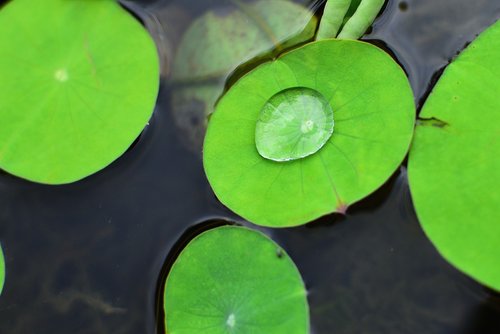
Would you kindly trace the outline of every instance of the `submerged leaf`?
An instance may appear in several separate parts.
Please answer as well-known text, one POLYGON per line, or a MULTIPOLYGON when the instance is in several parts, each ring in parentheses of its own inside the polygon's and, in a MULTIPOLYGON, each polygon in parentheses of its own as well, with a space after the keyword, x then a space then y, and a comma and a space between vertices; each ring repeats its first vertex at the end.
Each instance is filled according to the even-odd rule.
POLYGON ((192 23, 190 27, 184 35, 176 55, 173 70, 173 80, 185 82, 198 81, 203 79, 218 78, 225 79, 238 66, 277 47, 281 47, 285 41, 299 36, 301 41, 311 38, 315 27, 307 27, 313 16, 311 12, 302 6, 286 0, 261 0, 248 4, 242 4, 238 6, 223 7, 209 11, 192 23))
MULTIPOLYGON (((415 110, 412 92, 404 72, 385 52, 370 44, 356 41, 324 40, 309 44, 284 55, 276 61, 263 64, 242 78, 223 96, 209 122, 204 148, 204 166, 208 179, 218 198, 233 211, 256 224, 277 227, 301 225, 331 212, 344 212, 349 205, 367 196, 383 184, 397 168, 406 155, 413 133, 415 110), (270 98, 283 91, 298 88, 307 88, 319 93, 329 102, 334 114, 335 130, 324 146, 316 153, 302 159, 284 162, 272 161, 261 156, 256 146, 256 128, 262 109, 270 98)), ((300 110, 288 110, 291 115, 304 112, 300 110)))
POLYGON ((497 211, 500 200, 500 124, 500 101, 498 97, 500 90, 500 22, 498 22, 482 34, 447 68, 426 102, 420 115, 422 119, 419 123, 410 155, 408 172, 412 195, 419 219, 425 232, 444 257, 459 269, 492 288, 500 291, 500 216, 497 211))
POLYGON ((145 127, 153 111, 159 84, 159 69, 157 52, 153 41, 138 21, 113 0, 85 1, 45 0, 15 0, 7 3, 0 11, 0 167, 10 173, 32 181, 51 184, 69 183, 83 178, 104 168, 125 152, 145 127))
POLYGON ((187 137, 193 146, 199 149, 204 136, 207 116, 212 113, 215 103, 223 91, 226 79, 238 66, 256 57, 261 57, 270 53, 276 48, 282 49, 306 41, 314 36, 317 20, 309 10, 293 2, 284 0, 264 0, 248 3, 232 0, 239 5, 228 6, 210 10, 193 22, 183 38, 176 55, 173 70, 173 82, 183 83, 172 92, 172 108, 177 125, 183 132, 183 138, 187 137))
POLYGON ((186 334, 262 333, 271 334, 309 334, 309 314, 305 288, 297 268, 287 254, 275 243, 259 232, 240 227, 226 226, 204 232, 189 243, 175 261, 168 275, 165 286, 164 297, 165 324, 167 333, 186 334))

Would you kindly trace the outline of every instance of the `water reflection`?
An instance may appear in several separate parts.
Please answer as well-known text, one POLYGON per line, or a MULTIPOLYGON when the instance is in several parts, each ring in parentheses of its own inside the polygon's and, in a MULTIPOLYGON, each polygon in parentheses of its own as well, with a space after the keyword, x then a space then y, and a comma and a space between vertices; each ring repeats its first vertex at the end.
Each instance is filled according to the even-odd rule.
POLYGON ((454 0, 392 0, 376 25, 374 31, 369 37, 383 40, 395 52, 409 74, 412 85, 418 99, 424 97, 429 88, 429 84, 434 74, 449 63, 451 59, 488 26, 494 23, 500 16, 500 5, 499 1, 483 0, 472 1, 454 0))

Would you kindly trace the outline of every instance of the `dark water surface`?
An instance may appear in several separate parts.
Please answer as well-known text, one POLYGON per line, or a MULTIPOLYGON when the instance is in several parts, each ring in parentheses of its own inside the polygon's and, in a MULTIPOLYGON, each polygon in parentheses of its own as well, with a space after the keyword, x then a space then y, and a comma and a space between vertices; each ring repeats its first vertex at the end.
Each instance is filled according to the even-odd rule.
MULTIPOLYGON (((157 333, 161 319, 157 319, 159 282, 163 279, 165 261, 183 235, 191 236, 195 225, 222 218, 235 218, 215 198, 205 178, 199 153, 193 153, 183 142, 184 135, 173 125, 170 109, 170 88, 164 79, 157 107, 150 125, 132 148, 116 162, 101 172, 75 184, 55 187, 33 184, 0 172, 0 237, 6 257, 7 281, 0 303, 0 334, 19 334, 31 333, 40 334, 120 334, 157 333)), ((382 188, 366 200, 352 207, 346 217, 331 215, 304 227, 279 230, 264 230, 286 249, 297 264, 309 289, 313 333, 440 334, 500 334, 500 296, 480 286, 447 264, 428 241, 420 228, 412 206, 404 167, 382 188)), ((409 75, 419 104, 437 74, 468 42, 500 16, 500 0, 410 0, 402 3, 392 0, 370 34, 364 39, 382 41, 394 53, 409 75)), ((131 5, 154 33, 164 56, 168 55, 169 46, 190 18, 226 1, 188 0, 139 1, 131 5)))

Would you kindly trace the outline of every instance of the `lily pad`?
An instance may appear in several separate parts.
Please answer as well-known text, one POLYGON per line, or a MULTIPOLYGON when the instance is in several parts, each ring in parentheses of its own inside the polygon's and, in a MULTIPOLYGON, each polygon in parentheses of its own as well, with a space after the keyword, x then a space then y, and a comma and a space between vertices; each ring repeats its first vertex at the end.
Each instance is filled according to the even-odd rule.
POLYGON ((210 120, 204 146, 204 165, 207 176, 218 198, 233 211, 255 224, 276 227, 301 225, 331 212, 345 212, 348 206, 370 194, 382 185, 398 167, 407 153, 414 128, 415 110, 411 88, 404 73, 394 60, 382 50, 368 43, 348 40, 325 40, 309 44, 285 54, 276 61, 263 64, 239 80, 220 100, 210 120), (298 87, 306 88, 317 92, 329 102, 333 111, 335 126, 333 134, 319 151, 304 158, 285 162, 273 161, 262 156, 256 146, 256 125, 263 107, 275 94, 298 87))
POLYGON ((114 0, 85 1, 49 0, 40 1, 24 0, 13 0, 0 9, 0 115, 0 168, 12 174, 36 182, 51 184, 60 184, 73 182, 94 173, 107 166, 125 152, 145 127, 153 112, 159 85, 159 72, 158 57, 154 43, 142 25, 114 0))
POLYGON ((175 88, 172 95, 173 114, 177 126, 183 131, 182 136, 199 152, 205 133, 207 116, 213 112, 216 101, 222 94, 227 77, 240 65, 257 57, 268 57, 273 51, 280 50, 313 38, 318 21, 308 9, 294 2, 285 0, 262 0, 248 3, 236 0, 232 0, 233 5, 219 7, 208 11, 192 23, 184 35, 176 55, 173 67, 172 81, 183 84, 175 88))
POLYGON ((482 34, 455 60, 448 66, 423 107, 410 155, 408 172, 413 199, 420 222, 427 235, 444 257, 456 267, 489 287, 500 290, 500 216, 498 212, 500 181, 500 101, 498 97, 500 90, 500 22, 498 22, 482 34))
POLYGON ((0 294, 2 293, 4 285, 5 279, 5 263, 3 251, 0 243, 0 294))
POLYGON ((305 288, 298 270, 287 254, 277 245, 261 233, 245 228, 233 226, 226 226, 207 231, 192 240, 181 253, 173 265, 167 277, 164 294, 165 325, 167 333, 184 334, 264 333, 269 334, 309 334, 309 314, 305 288))

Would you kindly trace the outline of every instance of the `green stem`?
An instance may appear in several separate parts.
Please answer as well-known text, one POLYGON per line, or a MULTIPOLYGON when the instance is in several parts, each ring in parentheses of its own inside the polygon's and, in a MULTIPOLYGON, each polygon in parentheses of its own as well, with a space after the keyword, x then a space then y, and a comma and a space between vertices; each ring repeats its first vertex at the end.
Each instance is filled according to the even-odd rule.
POLYGON ((346 23, 338 36, 339 39, 357 39, 363 36, 363 35, 373 23, 384 4, 386 0, 363 0, 354 14, 346 23))
POLYGON ((342 25, 344 18, 348 11, 352 0, 328 0, 325 7, 318 31, 316 38, 316 40, 321 40, 336 37, 342 25))

